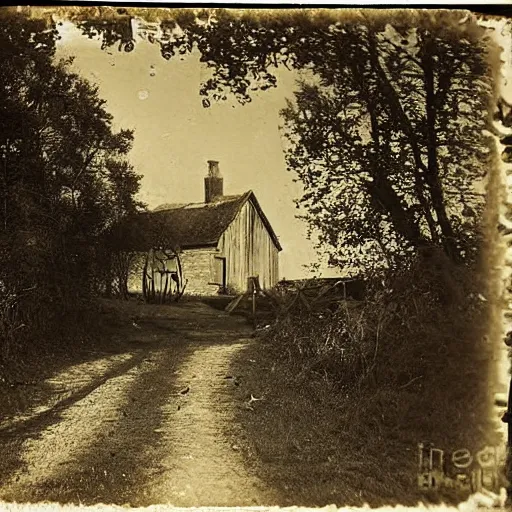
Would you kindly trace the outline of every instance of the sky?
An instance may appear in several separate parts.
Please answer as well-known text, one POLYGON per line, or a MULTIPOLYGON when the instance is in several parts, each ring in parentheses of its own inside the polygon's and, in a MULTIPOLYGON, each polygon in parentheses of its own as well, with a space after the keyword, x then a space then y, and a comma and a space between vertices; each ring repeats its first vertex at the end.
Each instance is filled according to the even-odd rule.
MULTIPOLYGON (((87 39, 69 22, 64 23, 57 57, 75 56, 74 70, 99 86, 99 95, 106 100, 106 108, 113 114, 115 128, 134 129, 135 141, 129 159, 142 178, 141 198, 151 208, 166 203, 200 202, 204 200, 204 181, 208 160, 218 160, 224 180, 224 194, 231 195, 253 190, 279 238, 283 249, 280 255, 280 278, 298 278, 311 275, 305 267, 318 259, 312 242, 307 239, 305 222, 296 218, 298 211, 294 202, 303 193, 300 184, 294 182, 294 175, 286 170, 284 151, 285 141, 278 130, 281 123, 279 112, 286 104, 286 98, 292 99, 297 75, 284 69, 277 71, 278 88, 253 94, 252 103, 241 106, 232 98, 204 109, 199 92, 201 83, 209 78, 209 72, 196 54, 167 61, 161 57, 158 45, 139 40, 132 53, 119 52, 116 47, 106 51, 100 50, 100 41, 87 39)), ((322 265, 323 275, 336 274, 322 265)), ((510 63, 510 49, 502 57, 510 63)), ((510 81, 505 87, 508 98, 511 87, 510 81)))
MULTIPOLYGON (((233 98, 204 109, 199 93, 200 83, 209 77, 209 72, 199 61, 198 55, 193 54, 182 60, 177 57, 167 61, 161 57, 158 46, 140 40, 132 53, 119 52, 116 46, 106 52, 101 50, 99 41, 86 39, 72 24, 66 23, 58 47, 57 57, 75 56, 73 70, 99 86, 99 95, 106 100, 106 108, 114 117, 114 128, 134 129, 135 142, 129 158, 138 173, 142 175, 141 198, 151 208, 167 203, 200 202, 204 200, 204 181, 208 160, 217 160, 224 180, 224 194, 231 195, 253 190, 283 246, 280 256, 280 277, 290 279, 312 275, 304 266, 318 261, 312 242, 306 239, 306 223, 296 218, 298 211, 293 201, 301 195, 301 184, 294 182, 294 175, 286 169, 283 148, 285 142, 279 131, 280 120, 279 112, 286 104, 286 97, 292 98, 297 75, 287 70, 278 72, 278 88, 254 94, 252 103, 241 106, 233 98)), ((332 275, 333 271, 324 268, 323 275, 332 275)))

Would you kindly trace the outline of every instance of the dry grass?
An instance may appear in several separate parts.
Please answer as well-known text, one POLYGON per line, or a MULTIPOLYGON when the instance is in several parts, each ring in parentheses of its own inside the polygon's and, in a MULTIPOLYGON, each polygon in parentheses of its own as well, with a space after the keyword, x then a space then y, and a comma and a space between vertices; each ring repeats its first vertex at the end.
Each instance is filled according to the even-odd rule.
POLYGON ((490 398, 487 389, 488 366, 492 355, 484 337, 487 310, 472 289, 480 286, 474 275, 450 273, 450 283, 441 281, 443 270, 433 276, 426 273, 399 276, 383 287, 375 287, 361 308, 349 309, 342 307, 330 317, 327 313, 285 319, 277 322, 242 355, 233 371, 242 373, 249 393, 265 396, 265 400, 254 404, 254 410, 241 410, 239 416, 246 438, 246 454, 265 478, 281 490, 284 505, 322 506, 330 503, 379 506, 395 503, 413 504, 420 499, 458 501, 468 497, 463 493, 423 494, 416 488, 417 444, 424 440, 448 451, 464 448, 473 450, 498 441, 490 420, 490 398))

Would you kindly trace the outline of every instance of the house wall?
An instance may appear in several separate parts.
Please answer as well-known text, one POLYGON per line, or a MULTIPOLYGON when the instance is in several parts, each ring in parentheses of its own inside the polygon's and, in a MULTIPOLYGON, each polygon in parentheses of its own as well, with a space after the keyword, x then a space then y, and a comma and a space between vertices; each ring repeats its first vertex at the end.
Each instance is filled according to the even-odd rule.
MULTIPOLYGON (((213 255, 217 252, 215 248, 202 248, 196 249, 183 250, 180 254, 180 259, 183 270, 184 279, 188 281, 185 292, 186 294, 201 295, 211 295, 216 294, 219 288, 219 284, 212 284, 212 267, 211 263, 213 255)), ((128 281, 128 291, 131 293, 142 293, 142 277, 146 253, 138 253, 132 262, 130 275, 128 281)), ((156 283, 157 289, 159 289, 159 283, 156 283)))
MULTIPOLYGON (((262 288, 270 288, 278 283, 278 258, 279 252, 271 238, 256 209, 251 202, 247 201, 234 220, 228 227, 221 237, 217 247, 182 250, 180 257, 184 278, 187 282, 185 294, 198 295, 214 295, 218 294, 222 273, 215 257, 224 257, 226 261, 226 285, 228 290, 237 293, 244 292, 247 287, 247 277, 258 276, 262 288)), ((129 289, 131 293, 142 292, 142 271, 145 255, 141 253, 134 265, 129 281, 129 289)))
POLYGON ((248 277, 258 276, 261 288, 270 288, 278 283, 278 256, 279 252, 251 201, 247 201, 234 220, 222 235, 218 245, 218 252, 226 258, 227 266, 227 287, 241 293, 246 290, 248 277))
POLYGON ((200 249, 192 249, 184 250, 180 255, 184 278, 187 282, 185 294, 196 295, 216 295, 219 289, 219 284, 212 284, 212 261, 213 255, 216 252, 214 248, 202 248, 200 249))

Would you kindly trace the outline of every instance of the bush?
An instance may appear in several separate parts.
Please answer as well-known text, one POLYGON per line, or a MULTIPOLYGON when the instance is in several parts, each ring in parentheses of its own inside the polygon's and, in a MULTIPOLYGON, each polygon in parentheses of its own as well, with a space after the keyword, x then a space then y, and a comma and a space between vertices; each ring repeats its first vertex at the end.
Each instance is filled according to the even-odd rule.
POLYGON ((360 302, 342 301, 333 313, 327 309, 297 316, 288 316, 274 323, 268 335, 281 347, 282 355, 302 367, 302 371, 327 375, 339 385, 360 385, 369 381, 379 385, 405 384, 418 376, 418 369, 425 371, 423 361, 446 355, 451 348, 466 349, 472 340, 483 337, 487 312, 486 303, 481 300, 484 283, 476 270, 452 264, 439 253, 432 253, 421 258, 412 268, 383 277, 375 277, 368 280, 368 289, 365 300, 360 302))
POLYGON ((369 279, 366 299, 361 302, 341 302, 334 312, 325 311, 287 317, 274 322, 267 335, 279 358, 291 368, 297 380, 310 383, 321 380, 344 401, 343 408, 352 410, 353 421, 362 423, 385 417, 391 429, 403 429, 403 436, 447 443, 464 443, 467 447, 483 442, 476 423, 487 423, 489 418, 488 375, 485 338, 488 314, 487 302, 482 299, 486 284, 477 269, 453 265, 438 252, 422 256, 410 269, 387 276, 369 279))

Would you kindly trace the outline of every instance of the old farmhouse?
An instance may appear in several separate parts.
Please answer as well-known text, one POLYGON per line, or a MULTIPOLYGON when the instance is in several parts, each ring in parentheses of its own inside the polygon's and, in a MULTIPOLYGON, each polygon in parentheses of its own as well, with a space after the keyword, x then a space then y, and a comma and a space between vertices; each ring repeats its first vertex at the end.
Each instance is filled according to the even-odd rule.
MULTIPOLYGON (((155 251, 158 261, 172 277, 177 273, 183 276, 187 294, 210 295, 221 293, 240 293, 246 290, 248 277, 258 276, 261 288, 270 288, 278 282, 278 255, 282 248, 276 235, 252 191, 239 195, 224 196, 223 191, 223 182, 217 161, 208 161, 208 173, 204 181, 205 200, 201 203, 163 205, 144 215, 145 231, 153 233, 146 241, 145 251, 151 250, 160 252, 160 258, 155 251), (172 250, 178 254, 178 258, 172 258, 172 250)), ((144 270, 139 262, 129 279, 129 292, 139 291, 148 284, 144 282, 144 270)), ((174 284, 158 282, 153 276, 151 285, 162 288, 174 284)))

